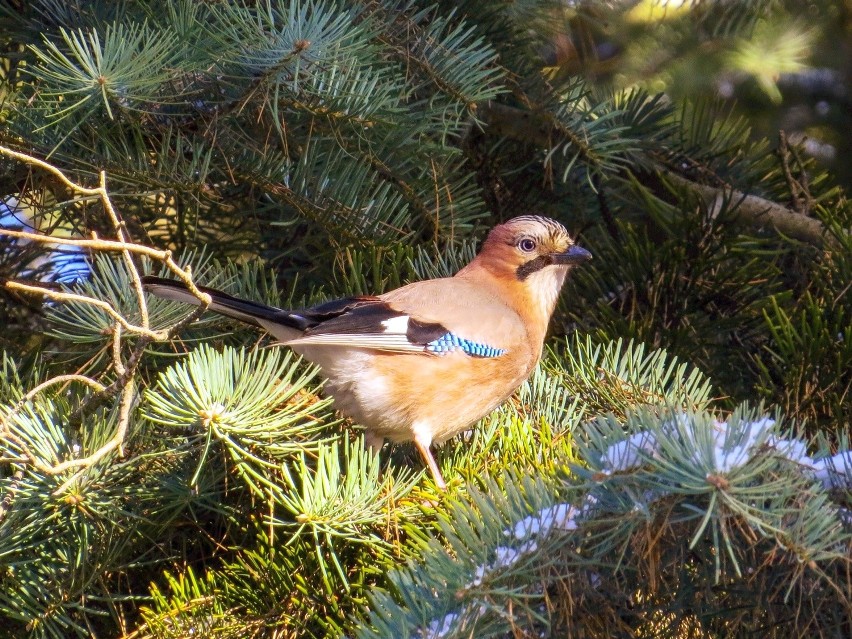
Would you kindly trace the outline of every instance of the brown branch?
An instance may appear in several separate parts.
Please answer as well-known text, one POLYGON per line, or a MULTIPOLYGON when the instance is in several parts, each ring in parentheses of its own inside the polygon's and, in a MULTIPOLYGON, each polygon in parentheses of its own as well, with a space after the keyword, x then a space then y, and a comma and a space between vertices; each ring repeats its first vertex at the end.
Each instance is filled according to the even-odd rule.
POLYGON ((665 172, 663 177, 674 184, 689 189, 698 194, 708 201, 715 201, 719 198, 727 199, 732 202, 731 213, 741 222, 757 228, 772 228, 785 236, 819 246, 831 241, 831 236, 827 234, 824 225, 817 219, 797 213, 784 206, 758 196, 747 194, 731 188, 718 188, 696 183, 672 172, 665 172))
MULTIPOLYGON (((122 254, 132 281, 140 312, 141 326, 145 329, 149 329, 149 316, 143 288, 138 270, 132 260, 131 252, 125 249, 122 254)), ((124 222, 120 220, 109 197, 106 186, 106 171, 101 171, 99 177, 99 194, 104 208, 113 224, 119 242, 125 245, 129 243, 124 222)))
MULTIPOLYGON (((676 185, 691 190, 710 202, 725 198, 733 202, 733 212, 740 223, 759 228, 773 228, 783 235, 818 246, 831 242, 831 237, 819 220, 801 214, 785 206, 755 195, 748 194, 728 186, 717 187, 701 184, 676 173, 669 168, 658 164, 657 169, 663 178, 676 185)), ((491 102, 481 106, 479 112, 491 133, 546 148, 552 148, 554 136, 558 139, 562 131, 554 125, 550 116, 544 112, 530 111, 491 102)))

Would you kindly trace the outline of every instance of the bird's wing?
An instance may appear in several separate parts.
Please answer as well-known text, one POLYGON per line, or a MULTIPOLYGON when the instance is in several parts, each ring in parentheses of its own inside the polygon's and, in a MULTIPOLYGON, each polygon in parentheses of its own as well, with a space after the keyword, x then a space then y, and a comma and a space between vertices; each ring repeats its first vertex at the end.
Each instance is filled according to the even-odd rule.
POLYGON ((496 357, 506 352, 506 345, 518 336, 518 318, 507 309, 477 289, 455 279, 442 279, 415 283, 376 298, 362 298, 333 302, 295 313, 306 318, 317 318, 317 323, 306 330, 303 335, 286 343, 290 345, 332 345, 404 353, 444 353, 458 350, 475 357, 496 357), (482 318, 497 315, 491 331, 482 318), (507 333, 500 330, 508 325, 512 328, 507 333))
MULTIPOLYGON (((474 357, 494 357, 504 354, 513 340, 522 339, 523 331, 518 332, 518 316, 477 287, 454 278, 414 283, 378 297, 353 297, 330 301, 307 309, 290 311, 234 297, 214 289, 198 287, 211 296, 210 310, 263 328, 283 343, 290 345, 342 346, 400 353, 442 353, 460 351, 474 357)), ((142 279, 146 290, 159 297, 199 305, 199 300, 187 290, 183 282, 148 276, 142 279)))
POLYGON ((324 316, 321 320, 309 328, 298 338, 287 341, 287 345, 331 345, 364 348, 393 352, 424 352, 430 342, 437 340, 449 331, 438 323, 425 323, 377 298, 359 300, 357 304, 347 304, 341 299, 342 312, 329 312, 329 308, 334 302, 324 304, 325 310, 318 307, 299 312, 303 317, 310 318, 324 316))

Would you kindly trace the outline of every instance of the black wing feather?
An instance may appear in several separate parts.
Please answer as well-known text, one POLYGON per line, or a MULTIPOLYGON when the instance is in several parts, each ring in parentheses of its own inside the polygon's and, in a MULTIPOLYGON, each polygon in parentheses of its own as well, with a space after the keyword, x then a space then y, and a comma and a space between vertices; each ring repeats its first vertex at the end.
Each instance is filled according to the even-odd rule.
MULTIPOLYGON (((354 298, 327 303, 327 305, 339 304, 339 311, 336 315, 326 314, 320 322, 305 331, 305 336, 339 334, 360 335, 379 334, 385 332, 384 322, 401 317, 408 317, 406 336, 410 343, 425 345, 447 333, 447 329, 439 324, 418 321, 395 309, 386 302, 378 298, 365 298, 354 298)), ((308 311, 310 317, 315 317, 314 312, 320 307, 315 307, 308 311)))
MULTIPOLYGON (((328 301, 306 309, 290 311, 239 298, 205 286, 198 286, 199 290, 210 295, 213 301, 211 309, 253 325, 265 328, 258 320, 274 323, 303 331, 305 337, 328 335, 380 335, 387 332, 387 321, 402 317, 407 318, 405 337, 410 344, 424 346, 448 333, 448 329, 441 324, 417 320, 393 308, 386 302, 378 297, 360 296, 328 301)), ((181 291, 181 301, 198 304, 197 300, 191 298, 183 282, 152 276, 144 276, 142 280, 144 287, 154 293, 162 296, 170 291, 181 291)))
MULTIPOLYGON (((314 323, 295 313, 275 307, 238 298, 218 290, 203 286, 196 286, 199 290, 211 296, 213 305, 219 307, 209 309, 262 328, 264 327, 256 320, 260 319, 297 329, 303 330, 314 323)), ((142 283, 144 288, 159 296, 165 296, 156 289, 164 289, 182 292, 188 295, 189 291, 184 283, 180 281, 152 276, 143 276, 142 283)), ((197 300, 185 296, 181 301, 199 305, 197 300)))

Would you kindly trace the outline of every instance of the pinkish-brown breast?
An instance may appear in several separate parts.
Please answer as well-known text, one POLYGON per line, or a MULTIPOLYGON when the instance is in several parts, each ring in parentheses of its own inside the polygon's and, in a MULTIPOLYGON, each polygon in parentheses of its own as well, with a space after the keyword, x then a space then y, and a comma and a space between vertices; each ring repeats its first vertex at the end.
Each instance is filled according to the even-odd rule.
MULTIPOLYGON (((381 388, 382 384, 374 380, 385 380, 384 397, 362 398, 363 403, 377 400, 386 409, 365 416, 366 425, 377 434, 395 441, 411 440, 411 428, 414 423, 428 424, 433 433, 433 441, 439 443, 457 434, 490 412, 511 395, 530 374, 537 361, 537 353, 526 346, 498 357, 482 358, 456 352, 440 355, 415 355, 375 354, 365 379, 373 380, 372 388, 381 388)), ((369 389, 365 383, 360 393, 369 389)))

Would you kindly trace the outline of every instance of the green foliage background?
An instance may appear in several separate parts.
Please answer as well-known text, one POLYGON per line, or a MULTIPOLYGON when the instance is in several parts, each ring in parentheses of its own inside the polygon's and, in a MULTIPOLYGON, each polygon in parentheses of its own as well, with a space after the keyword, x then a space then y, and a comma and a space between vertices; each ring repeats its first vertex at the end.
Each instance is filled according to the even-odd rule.
MULTIPOLYGON (((413 451, 402 445, 376 458, 364 451, 358 427, 333 414, 315 370, 246 328, 206 314, 163 342, 116 330, 116 318, 87 302, 55 302, 0 286, 0 637, 635 636, 850 635, 850 483, 824 484, 765 442, 744 465, 720 475, 705 469, 669 426, 681 410, 698 440, 711 442, 717 419, 742 429, 772 413, 774 437, 803 437, 816 461, 847 449, 852 406, 852 216, 844 192, 845 168, 817 148, 847 157, 849 3, 754 1, 637 2, 233 0, 17 0, 0 5, 0 145, 44 159, 78 183, 96 187, 101 171, 129 238, 171 252, 198 282, 284 307, 349 293, 380 292, 416 279, 452 274, 470 259, 487 228, 516 214, 541 213, 563 221, 596 258, 573 274, 557 309, 543 364, 511 401, 439 452, 450 492, 436 493, 413 451), (609 446, 646 431, 667 444, 660 455, 616 474, 602 472, 609 446), (577 530, 545 525, 543 513, 590 503, 577 530), (83 467, 74 464, 110 443, 122 422, 128 426, 122 445, 83 467), (538 515, 539 529, 507 547, 507 529, 538 515), (834 84, 806 84, 825 61, 834 84), (768 223, 764 210, 778 212, 791 226, 768 223), (63 384, 40 384, 73 373, 63 384)), ((0 280, 36 280, 106 302, 133 326, 144 321, 128 264, 119 255, 30 242, 0 233, 0 280)), ((3 228, 66 237, 117 237, 103 200, 72 189, 55 174, 5 153, 0 158, 3 228)), ((149 298, 151 330, 169 330, 190 313, 179 305, 149 298)), ((167 274, 159 261, 136 256, 134 270, 167 274)))

